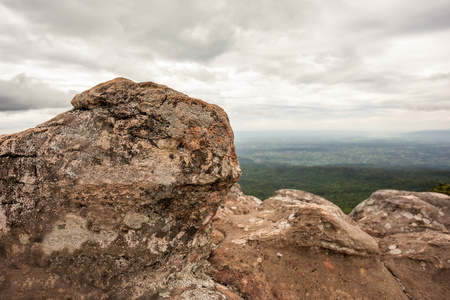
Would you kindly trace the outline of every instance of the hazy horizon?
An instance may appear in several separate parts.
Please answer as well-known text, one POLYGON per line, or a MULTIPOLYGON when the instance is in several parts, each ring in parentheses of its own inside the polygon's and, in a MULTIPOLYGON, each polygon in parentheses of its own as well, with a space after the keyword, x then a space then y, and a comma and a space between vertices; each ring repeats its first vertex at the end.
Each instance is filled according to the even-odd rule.
MULTIPOLYGON (((308 130, 294 129, 278 130, 280 129, 268 130, 264 129, 258 130, 233 130, 235 136, 246 135, 251 134, 257 136, 269 136, 272 134, 297 135, 321 135, 326 136, 335 134, 353 136, 376 137, 394 137, 400 135, 415 133, 426 133, 430 132, 435 133, 443 133, 450 134, 450 127, 445 129, 417 130, 406 131, 394 130, 353 130, 338 130, 314 129, 308 130)), ((0 135, 17 133, 29 129, 36 127, 36 126, 45 122, 56 116, 49 113, 47 119, 33 125, 35 120, 31 120, 28 127, 10 128, 0 128, 0 135)), ((41 118, 45 117, 47 115, 43 115, 41 118)))
POLYGON ((303 142, 309 142, 332 143, 337 141, 344 142, 384 142, 388 141, 393 142, 419 142, 446 144, 450 145, 450 129, 445 130, 404 131, 364 131, 348 130, 344 131, 340 130, 289 130, 279 131, 275 130, 271 131, 234 131, 236 144, 244 144, 253 142, 267 144, 285 143, 288 144, 300 144, 303 142))

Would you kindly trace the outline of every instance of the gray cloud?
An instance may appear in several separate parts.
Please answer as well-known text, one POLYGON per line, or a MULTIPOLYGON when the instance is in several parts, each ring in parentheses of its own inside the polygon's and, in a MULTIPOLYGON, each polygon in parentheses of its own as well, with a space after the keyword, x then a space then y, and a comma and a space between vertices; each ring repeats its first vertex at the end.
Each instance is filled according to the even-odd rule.
MULTIPOLYGON (((53 43, 52 38, 59 37, 70 38, 76 41, 80 39, 88 43, 90 47, 116 52, 121 49, 124 45, 135 54, 152 58, 156 56, 174 59, 205 60, 212 58, 226 51, 233 38, 233 27, 217 9, 204 9, 204 1, 90 1, 88 6, 85 1, 79 0, 55 1, 57 0, 15 1, 5 0, 3 4, 27 21, 25 27, 32 35, 21 34, 23 45, 36 44, 35 36, 39 36, 44 42, 53 43)), ((38 48, 31 53, 39 52, 38 48)))
POLYGON ((29 74, 0 82, 0 110, 25 109, 66 105, 70 99, 62 90, 54 74, 58 74, 77 87, 88 88, 102 80, 123 76, 138 81, 150 80, 166 84, 194 96, 228 107, 230 113, 243 118, 247 115, 237 103, 249 111, 258 125, 269 116, 290 120, 314 119, 318 115, 339 118, 364 113, 381 117, 402 110, 408 112, 440 112, 447 109, 450 97, 448 88, 450 44, 446 40, 450 26, 450 2, 446 0, 432 0, 425 2, 413 2, 406 0, 379 1, 333 0, 244 1, 240 0, 169 0, 165 1, 149 0, 93 0, 88 2, 81 0, 0 0, 0 33, 2 42, 0 48, 0 78, 12 78, 21 73, 29 74))
POLYGON ((70 107, 70 101, 75 92, 67 93, 56 90, 45 84, 38 79, 27 76, 23 74, 21 74, 10 80, 0 80, 0 111, 11 111, 31 109, 51 107, 51 108, 62 107, 70 107))
POLYGON ((431 104, 426 104, 410 105, 404 106, 407 108, 413 110, 431 112, 442 111, 446 111, 446 112, 450 111, 450 103, 429 103, 431 104))
POLYGON ((114 1, 108 1, 106 6, 104 1, 92 0, 87 3, 81 0, 56 1, 54 0, 38 0, 34 1, 20 0, 2 0, 3 4, 21 16, 26 20, 27 25, 32 26, 35 32, 45 33, 58 35, 82 37, 83 39, 97 37, 103 34, 109 34, 120 29, 115 18, 114 9, 117 8, 114 1))
POLYGON ((448 73, 436 73, 431 75, 425 78, 433 81, 450 80, 450 72, 448 73))
MULTIPOLYGON (((450 26, 450 3, 446 0, 432 0, 434 1, 415 3, 405 3, 396 7, 396 15, 399 16, 396 26, 401 33, 411 33, 415 34, 419 33, 436 31, 441 30, 447 30, 450 26)), ((397 19, 391 17, 391 20, 395 21, 397 19)))

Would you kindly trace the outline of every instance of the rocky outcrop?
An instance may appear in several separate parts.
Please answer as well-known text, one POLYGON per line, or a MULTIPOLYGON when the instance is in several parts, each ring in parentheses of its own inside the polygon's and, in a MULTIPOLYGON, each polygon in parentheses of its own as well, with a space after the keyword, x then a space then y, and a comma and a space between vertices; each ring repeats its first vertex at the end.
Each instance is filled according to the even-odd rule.
POLYGON ((361 203, 352 211, 350 215, 361 229, 372 235, 377 239, 382 255, 382 259, 386 266, 399 281, 407 295, 413 299, 447 299, 450 292, 450 236, 448 232, 450 213, 450 197, 443 194, 426 192, 422 193, 391 190, 381 190, 374 193, 366 200, 361 203))
POLYGON ((234 295, 225 288, 216 285, 203 273, 210 248, 210 222, 223 198, 230 188, 239 178, 240 172, 233 142, 233 134, 225 112, 219 108, 152 82, 138 83, 121 78, 99 85, 74 97, 72 101, 74 108, 35 128, 0 138, 0 299, 223 299, 234 295))
POLYGON ((244 196, 236 184, 228 195, 213 222, 213 250, 209 260, 211 264, 209 274, 217 281, 232 288, 246 299, 407 299, 398 283, 380 261, 378 245, 373 238, 355 226, 353 221, 336 206, 323 198, 306 192, 294 190, 279 190, 273 197, 262 202, 250 196, 244 196))
POLYGON ((281 190, 265 201, 243 194, 237 182, 240 172, 228 118, 222 109, 152 82, 138 83, 120 78, 99 85, 74 97, 72 110, 34 128, 16 134, 0 136, 0 299, 280 299, 445 299, 450 293, 450 235, 450 197, 434 193, 415 193, 389 190, 379 191, 362 203, 348 216, 330 202, 316 195, 296 190, 281 190))

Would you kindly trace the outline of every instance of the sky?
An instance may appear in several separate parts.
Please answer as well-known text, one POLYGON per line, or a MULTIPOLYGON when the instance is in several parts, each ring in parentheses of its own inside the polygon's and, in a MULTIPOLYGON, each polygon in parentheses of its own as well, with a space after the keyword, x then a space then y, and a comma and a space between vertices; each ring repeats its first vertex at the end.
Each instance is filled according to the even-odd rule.
POLYGON ((450 0, 413 1, 409 0, 251 0, 4 0, 0 1, 0 134, 20 131, 37 125, 71 108, 70 102, 73 96, 99 83, 119 77, 125 77, 137 82, 151 81, 165 85, 196 98, 219 105, 227 112, 234 130, 349 130, 372 131, 409 131, 450 129, 450 0))

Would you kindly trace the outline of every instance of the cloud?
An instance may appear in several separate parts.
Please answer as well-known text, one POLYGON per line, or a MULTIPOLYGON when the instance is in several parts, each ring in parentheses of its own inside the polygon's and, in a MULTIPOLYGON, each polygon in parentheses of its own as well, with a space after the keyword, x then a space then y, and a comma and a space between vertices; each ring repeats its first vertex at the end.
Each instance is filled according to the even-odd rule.
POLYGON ((104 1, 95 0, 91 0, 88 6, 85 1, 77 0, 60 1, 50 0, 38 0, 34 1, 18 0, 2 0, 3 4, 15 13, 21 16, 27 25, 33 25, 35 32, 40 32, 44 34, 46 32, 57 35, 82 37, 84 39, 110 33, 119 29, 118 23, 115 19, 114 9, 117 8, 114 1, 108 1, 106 6, 104 1))
POLYGON ((62 38, 69 42, 85 41, 89 47, 110 51, 116 54, 123 53, 123 45, 136 56, 152 58, 156 56, 164 58, 203 61, 214 57, 224 52, 232 41, 233 35, 233 28, 222 15, 216 15, 217 10, 214 5, 205 6, 203 1, 90 1, 88 6, 83 0, 73 0, 61 1, 51 0, 29 1, 11 1, 7 0, 3 2, 7 8, 24 21, 20 26, 32 34, 20 33, 23 44, 38 44, 35 39, 36 35, 45 43, 58 43, 54 40, 62 38))
POLYGON ((70 107, 70 101, 71 97, 70 93, 61 92, 43 83, 43 82, 36 78, 29 77, 24 74, 21 74, 10 80, 0 80, 0 111, 11 111, 31 109, 42 108, 70 107))
POLYGON ((450 31, 450 2, 446 0, 433 0, 425 2, 413 2, 406 0, 319 0, 315 1, 297 0, 272 1, 206 0, 133 0, 93 0, 88 2, 80 0, 2 0, 0 4, 0 34, 1 38, 0 55, 0 110, 11 110, 62 106, 70 100, 71 89, 80 92, 100 82, 121 76, 137 81, 153 81, 165 84, 190 95, 223 106, 237 126, 274 126, 295 127, 299 124, 329 124, 351 125, 346 120, 361 121, 357 114, 393 120, 399 111, 424 117, 426 113, 447 111, 450 95, 448 84, 450 64, 448 35, 450 31))
POLYGON ((433 81, 450 80, 450 72, 448 73, 438 73, 432 74, 425 78, 433 81))
POLYGON ((392 15, 389 16, 391 22, 395 22, 397 30, 402 34, 407 33, 417 34, 435 31, 446 30, 450 27, 450 3, 445 0, 435 0, 428 2, 415 3, 405 2, 395 5, 395 10, 394 10, 396 18, 392 15))
POLYGON ((30 128, 32 128, 39 124, 49 120, 54 117, 54 116, 67 110, 68 109, 62 108, 44 108, 40 109, 34 109, 23 111, 0 111, 0 135, 12 133, 21 131, 30 128))

